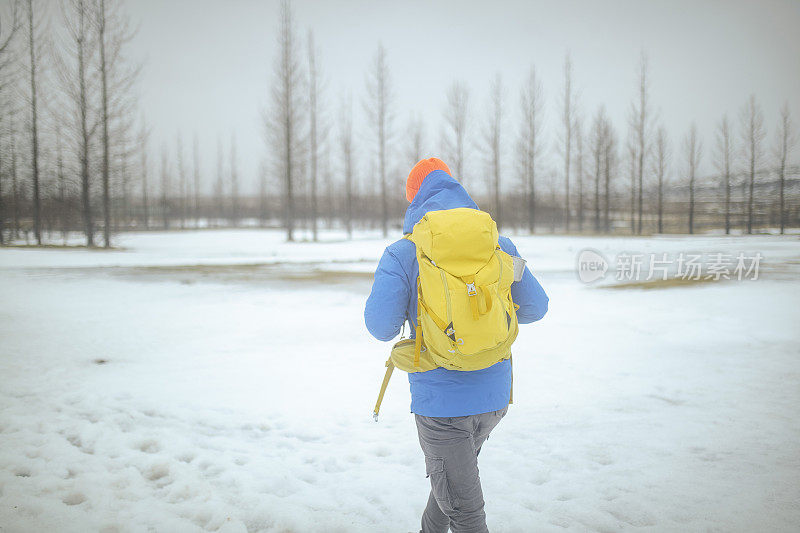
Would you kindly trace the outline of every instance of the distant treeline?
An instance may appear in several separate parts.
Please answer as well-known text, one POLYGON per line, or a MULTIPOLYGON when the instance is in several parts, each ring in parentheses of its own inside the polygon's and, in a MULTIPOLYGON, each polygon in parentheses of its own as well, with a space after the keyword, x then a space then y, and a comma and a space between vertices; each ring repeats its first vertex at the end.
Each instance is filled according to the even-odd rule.
POLYGON ((707 150, 693 123, 675 143, 661 124, 650 96, 649 59, 642 53, 627 124, 614 125, 601 105, 592 113, 582 111, 574 86, 570 55, 565 56, 560 98, 548 106, 558 124, 543 129, 545 104, 538 72, 532 66, 523 87, 506 88, 499 73, 493 78, 487 102, 474 102, 468 85, 458 80, 445 89, 440 131, 435 139, 425 131, 425 121, 413 113, 406 124, 400 124, 386 49, 380 43, 368 68, 357 124, 352 96, 328 96, 319 51, 311 29, 301 39, 288 0, 281 4, 271 87, 263 88, 271 103, 262 113, 266 143, 264 157, 256 180, 258 192, 243 194, 234 135, 226 151, 219 142, 214 176, 203 175, 197 138, 186 148, 181 137, 153 154, 149 141, 150 131, 137 103, 136 86, 142 66, 127 57, 128 42, 135 36, 123 0, 13 0, 4 4, 0 29, 0 243, 21 238, 42 242, 42 236, 84 232, 87 245, 109 245, 114 232, 133 230, 252 226, 282 227, 291 241, 297 228, 309 229, 314 240, 320 228, 380 229, 385 235, 400 228, 406 204, 403 193, 406 173, 421 158, 438 154, 503 229, 534 232, 626 233, 688 233, 718 229, 751 233, 766 228, 800 227, 800 167, 791 164, 796 137, 787 103, 778 112, 778 126, 768 141, 762 109, 754 95, 744 102, 735 120, 722 116, 707 150), (714 175, 697 175, 703 157, 712 158, 714 175))

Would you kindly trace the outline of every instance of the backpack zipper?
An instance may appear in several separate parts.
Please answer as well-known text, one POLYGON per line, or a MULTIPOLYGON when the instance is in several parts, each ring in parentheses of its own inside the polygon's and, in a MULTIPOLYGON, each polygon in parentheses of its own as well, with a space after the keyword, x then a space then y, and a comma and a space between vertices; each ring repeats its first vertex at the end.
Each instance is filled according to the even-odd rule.
POLYGON ((436 267, 439 269, 443 285, 445 296, 446 302, 447 318, 447 322, 450 323, 452 322, 451 302, 449 293, 449 289, 445 273, 443 269, 436 267))

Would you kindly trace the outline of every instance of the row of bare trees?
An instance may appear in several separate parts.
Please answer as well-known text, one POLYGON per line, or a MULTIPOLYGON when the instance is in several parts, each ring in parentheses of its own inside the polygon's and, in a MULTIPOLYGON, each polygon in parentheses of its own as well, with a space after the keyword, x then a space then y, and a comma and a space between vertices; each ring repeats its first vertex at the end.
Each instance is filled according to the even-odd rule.
MULTIPOLYGON (((534 233, 538 220, 549 222, 552 229, 605 232, 618 229, 619 221, 626 220, 631 233, 674 231, 695 232, 698 188, 703 189, 699 203, 704 213, 720 211, 710 190, 724 186, 721 197, 725 232, 731 232, 733 180, 749 180, 746 202, 746 232, 752 233, 757 215, 765 210, 763 205, 756 209, 756 177, 760 172, 768 186, 759 188, 762 204, 780 197, 778 223, 783 233, 787 224, 798 225, 799 192, 795 187, 787 194, 787 171, 795 170, 790 182, 797 183, 796 169, 787 165, 795 138, 787 105, 782 108, 774 157, 763 157, 763 115, 754 96, 742 107, 740 123, 741 144, 736 146, 728 118, 722 118, 718 151, 714 156, 720 176, 697 176, 703 155, 702 140, 694 124, 688 129, 680 151, 673 159, 670 139, 651 101, 648 57, 643 53, 635 71, 637 80, 624 142, 601 105, 586 125, 573 80, 573 66, 569 54, 565 57, 557 139, 553 145, 543 128, 544 105, 541 81, 533 67, 519 93, 519 107, 509 107, 501 74, 494 76, 481 125, 473 116, 469 88, 459 80, 446 89, 440 142, 436 145, 426 141, 423 121, 412 113, 404 137, 397 136, 393 124, 396 112, 386 49, 380 44, 368 69, 363 113, 369 131, 368 188, 384 236, 392 220, 397 221, 404 205, 387 192, 399 183, 414 161, 440 149, 459 180, 473 186, 475 195, 486 201, 498 225, 522 225, 534 233), (537 196, 542 175, 550 196, 537 196), (561 170, 552 164, 552 153, 562 156, 561 170), (509 114, 518 117, 516 128, 508 123, 509 114), (507 215, 506 204, 514 206, 513 217, 507 215), (675 220, 688 220, 682 228, 675 227, 675 220), (511 143, 516 157, 507 157, 511 143)), ((284 181, 284 213, 288 239, 292 239, 295 200, 293 191, 307 174, 310 183, 311 219, 317 219, 317 159, 320 148, 320 116, 326 116, 319 81, 319 60, 309 31, 308 61, 305 67, 289 0, 282 2, 279 35, 280 52, 275 66, 272 110, 264 118, 269 131, 281 133, 270 137, 267 150, 284 181)), ((345 176, 347 205, 342 214, 346 228, 351 229, 353 150, 351 103, 341 103, 341 158, 345 176)), ((760 225, 770 225, 775 217, 761 216, 760 225)), ((703 215, 703 228, 708 227, 708 216, 703 215)))
POLYGON ((12 0, 2 6, 0 65, 2 104, 0 115, 0 241, 4 241, 6 220, 13 220, 12 235, 17 238, 22 230, 31 231, 37 244, 42 244, 43 226, 75 226, 77 221, 68 219, 78 211, 87 245, 94 246, 96 232, 101 229, 103 246, 110 247, 112 227, 112 194, 130 203, 133 178, 131 159, 136 151, 132 132, 137 103, 134 88, 140 67, 126 56, 127 45, 135 34, 120 0, 65 0, 58 4, 34 0, 12 0), (9 181, 12 185, 8 194, 3 186, 9 181))
POLYGON ((122 0, 62 0, 57 10, 39 0, 16 0, 5 6, 0 32, 0 239, 31 234, 41 244, 43 231, 84 232, 88 246, 95 245, 95 232, 101 230, 103 245, 110 246, 112 230, 259 225, 282 226, 291 241, 302 228, 316 241, 321 225, 344 228, 350 237, 356 227, 372 227, 385 235, 400 222, 405 206, 403 182, 409 168, 420 158, 439 154, 501 227, 570 232, 690 232, 720 227, 751 232, 763 226, 800 226, 800 173, 790 157, 796 140, 788 106, 782 107, 771 154, 767 152, 763 113, 754 95, 743 106, 736 125, 725 116, 719 122, 713 160, 717 174, 698 175, 703 161, 703 139, 692 124, 676 150, 651 101, 648 57, 641 54, 625 137, 601 106, 589 114, 581 104, 569 54, 565 55, 556 126, 545 127, 546 104, 539 74, 532 66, 514 100, 499 73, 492 78, 487 101, 478 112, 468 84, 457 80, 445 89, 439 135, 428 135, 421 115, 410 114, 405 130, 397 125, 399 114, 387 50, 380 44, 368 65, 360 108, 349 93, 333 101, 328 92, 323 59, 311 30, 301 39, 289 0, 281 3, 269 104, 262 114, 267 151, 256 177, 240 172, 235 131, 226 147, 218 136, 216 175, 204 177, 198 138, 195 134, 189 159, 181 137, 160 147, 160 157, 152 157, 150 132, 138 110, 134 87, 141 67, 125 54, 133 33, 122 0))

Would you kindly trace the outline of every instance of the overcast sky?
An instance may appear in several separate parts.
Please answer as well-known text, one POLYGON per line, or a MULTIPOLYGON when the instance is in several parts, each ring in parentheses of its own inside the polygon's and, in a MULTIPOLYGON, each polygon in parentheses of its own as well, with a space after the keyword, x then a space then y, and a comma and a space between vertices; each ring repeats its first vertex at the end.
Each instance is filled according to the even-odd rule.
MULTIPOLYGON (((380 0, 321 2, 295 0, 292 5, 303 45, 311 28, 321 52, 320 62, 327 81, 327 102, 333 119, 342 95, 350 91, 357 103, 363 98, 366 70, 380 40, 387 49, 396 107, 394 146, 400 154, 405 148, 404 134, 411 111, 424 114, 431 156, 438 154, 445 89, 456 78, 470 85, 473 123, 484 122, 490 79, 499 71, 507 88, 507 139, 516 134, 519 87, 531 64, 537 66, 546 99, 546 133, 555 141, 558 130, 558 95, 563 85, 563 54, 571 52, 580 107, 588 116, 604 103, 619 133, 627 133, 626 116, 636 89, 636 65, 642 49, 650 57, 652 102, 676 146, 694 119, 706 145, 703 169, 711 172, 715 124, 725 112, 735 120, 749 93, 755 93, 764 111, 771 144, 780 104, 788 100, 797 124, 800 120, 800 2, 792 0, 751 1, 576 1, 408 2, 380 0)), ((167 142, 171 150, 180 131, 188 148, 195 133, 199 136, 206 184, 210 183, 216 165, 217 139, 222 138, 226 152, 232 134, 236 134, 243 183, 254 184, 259 161, 266 155, 261 114, 267 103, 276 48, 278 0, 129 0, 129 12, 140 27, 131 53, 147 59, 141 82, 142 107, 154 130, 154 149, 167 142)), ((367 171, 370 135, 360 127, 360 167, 367 171)), ((474 172, 481 168, 479 156, 472 154, 469 163, 474 172)), ((513 171, 511 163, 505 167, 510 180, 513 171)))

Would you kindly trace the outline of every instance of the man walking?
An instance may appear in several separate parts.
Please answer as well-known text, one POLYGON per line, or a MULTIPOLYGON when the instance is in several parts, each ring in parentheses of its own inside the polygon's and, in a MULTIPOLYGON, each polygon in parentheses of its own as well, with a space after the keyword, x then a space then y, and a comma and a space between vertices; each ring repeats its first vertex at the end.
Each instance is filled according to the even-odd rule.
POLYGON ((511 270, 509 256, 518 256, 515 246, 508 238, 498 237, 496 228, 487 215, 478 220, 477 206, 462 186, 452 177, 446 164, 437 158, 428 158, 417 163, 407 178, 406 197, 410 204, 406 211, 403 230, 406 236, 386 248, 377 268, 371 293, 365 306, 365 322, 370 333, 380 340, 389 341, 398 335, 404 322, 408 320, 416 337, 425 336, 416 346, 414 364, 409 371, 411 410, 414 414, 431 490, 421 523, 422 533, 467 532, 487 532, 487 527, 477 461, 482 444, 506 413, 511 399, 512 371, 509 347, 516 335, 516 323, 531 323, 542 318, 548 309, 548 297, 526 266, 512 280, 502 272, 511 270), (488 242, 485 266, 475 272, 463 266, 473 259, 466 249, 483 240, 488 242), (466 370, 473 360, 488 353, 493 357, 484 369, 466 370), (496 340, 497 350, 485 349, 487 335, 496 340), (426 277, 432 271, 442 274, 422 279, 419 262, 424 263, 426 277), (420 351, 432 369, 420 365, 420 351), (421 323, 420 332, 412 327, 421 323), (440 284, 432 291, 434 281, 440 284))

